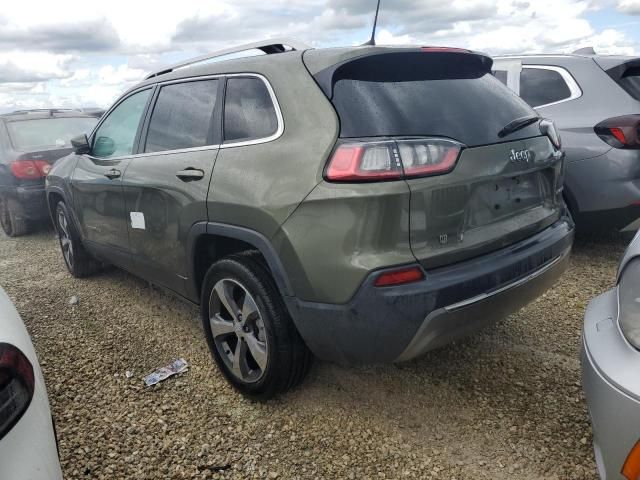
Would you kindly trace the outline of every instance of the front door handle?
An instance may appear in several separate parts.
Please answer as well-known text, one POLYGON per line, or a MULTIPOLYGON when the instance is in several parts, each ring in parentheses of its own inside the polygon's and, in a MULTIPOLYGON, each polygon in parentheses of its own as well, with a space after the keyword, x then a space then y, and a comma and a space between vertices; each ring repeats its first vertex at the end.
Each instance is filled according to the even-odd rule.
POLYGON ((176 176, 180 179, 184 181, 190 181, 199 180, 204 177, 204 171, 202 170, 191 168, 187 168, 176 173, 176 176))
POLYGON ((114 168, 113 168, 104 174, 107 178, 112 179, 119 178, 121 175, 121 171, 114 168))

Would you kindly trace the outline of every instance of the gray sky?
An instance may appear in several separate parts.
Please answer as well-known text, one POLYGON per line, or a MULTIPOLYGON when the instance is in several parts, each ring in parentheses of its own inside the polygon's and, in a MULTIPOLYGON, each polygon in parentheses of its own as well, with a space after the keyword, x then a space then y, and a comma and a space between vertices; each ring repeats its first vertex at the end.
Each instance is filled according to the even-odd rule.
MULTIPOLYGON (((12 0, 4 3, 0 13, 0 111, 37 107, 107 106, 125 89, 141 79, 146 72, 165 64, 219 48, 275 36, 291 36, 315 46, 353 45, 367 40, 376 0, 273 0, 268 2, 251 0, 110 1, 92 5, 85 0, 62 0, 54 1, 12 0)), ((382 0, 377 43, 410 43, 464 47, 493 53, 568 52, 583 46, 594 46, 599 53, 640 54, 640 0, 382 0)))

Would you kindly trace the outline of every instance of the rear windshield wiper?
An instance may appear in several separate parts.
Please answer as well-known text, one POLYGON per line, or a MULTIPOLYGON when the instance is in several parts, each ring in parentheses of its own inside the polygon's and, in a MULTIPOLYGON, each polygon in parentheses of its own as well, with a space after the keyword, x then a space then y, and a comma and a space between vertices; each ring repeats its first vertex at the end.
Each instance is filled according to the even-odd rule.
POLYGON ((531 115, 529 116, 521 117, 514 120, 509 123, 498 132, 498 137, 502 138, 508 135, 524 128, 540 120, 540 117, 536 115, 531 115))

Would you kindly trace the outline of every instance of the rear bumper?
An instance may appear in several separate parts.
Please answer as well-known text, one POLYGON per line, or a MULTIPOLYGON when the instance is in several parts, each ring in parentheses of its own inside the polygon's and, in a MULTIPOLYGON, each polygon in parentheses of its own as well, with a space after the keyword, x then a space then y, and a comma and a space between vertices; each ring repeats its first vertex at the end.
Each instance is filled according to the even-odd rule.
POLYGON ((45 184, 40 185, 19 186, 6 189, 3 193, 17 202, 20 208, 16 213, 18 217, 33 221, 43 221, 49 219, 49 214, 46 201, 45 184))
POLYGON ((573 224, 564 218, 536 235, 501 250, 450 266, 425 271, 425 280, 401 286, 377 288, 373 285, 379 271, 370 274, 353 298, 346 305, 339 305, 300 301, 294 302, 294 318, 299 331, 309 347, 317 357, 342 363, 369 363, 402 361, 410 359, 468 334, 511 313, 537 297, 554 283, 566 268, 573 239, 573 224))
POLYGON ((600 476, 603 480, 622 479, 621 470, 629 452, 640 439, 640 379, 638 375, 640 368, 640 352, 632 348, 625 339, 617 323, 618 309, 617 288, 591 300, 585 315, 582 351, 582 380, 593 428, 595 458, 600 476))

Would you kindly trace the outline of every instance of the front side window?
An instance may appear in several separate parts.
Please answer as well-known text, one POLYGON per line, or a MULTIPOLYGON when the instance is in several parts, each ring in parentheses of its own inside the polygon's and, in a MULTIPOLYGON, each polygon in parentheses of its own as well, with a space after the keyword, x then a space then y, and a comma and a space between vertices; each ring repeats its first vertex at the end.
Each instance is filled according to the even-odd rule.
POLYGON ((116 107, 108 116, 100 126, 96 132, 92 150, 92 156, 100 158, 106 158, 131 155, 133 151, 134 142, 143 113, 150 94, 152 90, 148 89, 132 95, 127 98, 116 107))
POLYGON ((269 137, 277 132, 278 122, 275 108, 266 85, 261 79, 254 77, 232 77, 227 80, 224 117, 224 136, 225 142, 245 141, 269 137))
POLYGON ((570 98, 572 94, 569 87, 560 73, 555 70, 535 68, 523 68, 520 79, 520 95, 527 103, 533 107, 537 107, 561 101, 570 98))
POLYGON ((215 143, 213 123, 213 115, 217 97, 218 80, 193 81, 165 86, 161 88, 151 118, 144 152, 155 152, 207 146, 215 143))

